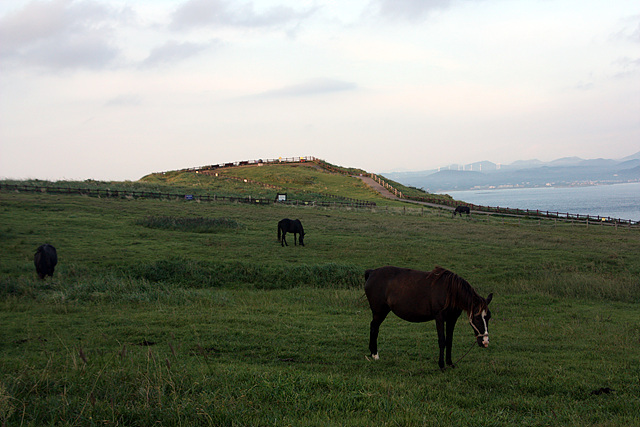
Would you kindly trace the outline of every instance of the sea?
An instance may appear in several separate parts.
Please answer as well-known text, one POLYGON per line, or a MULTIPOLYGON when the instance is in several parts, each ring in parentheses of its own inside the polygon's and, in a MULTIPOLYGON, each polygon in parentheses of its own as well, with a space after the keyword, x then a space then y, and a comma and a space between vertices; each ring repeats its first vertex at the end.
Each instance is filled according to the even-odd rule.
POLYGON ((496 206, 512 208, 536 210, 614 218, 626 220, 640 221, 640 182, 618 184, 586 186, 489 189, 457 191, 445 191, 440 193, 451 195, 455 199, 478 205, 496 207, 496 206))

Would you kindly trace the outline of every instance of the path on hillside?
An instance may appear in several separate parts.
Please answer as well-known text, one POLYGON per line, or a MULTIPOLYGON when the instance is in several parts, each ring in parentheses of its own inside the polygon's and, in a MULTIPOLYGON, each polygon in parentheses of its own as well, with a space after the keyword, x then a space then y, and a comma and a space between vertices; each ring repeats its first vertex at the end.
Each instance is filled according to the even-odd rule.
POLYGON ((449 206, 426 202, 423 202, 405 199, 398 197, 383 186, 373 179, 366 176, 359 175, 355 177, 360 179, 366 184, 378 192, 384 197, 389 199, 412 203, 426 206, 448 210, 453 211, 454 208, 449 206))

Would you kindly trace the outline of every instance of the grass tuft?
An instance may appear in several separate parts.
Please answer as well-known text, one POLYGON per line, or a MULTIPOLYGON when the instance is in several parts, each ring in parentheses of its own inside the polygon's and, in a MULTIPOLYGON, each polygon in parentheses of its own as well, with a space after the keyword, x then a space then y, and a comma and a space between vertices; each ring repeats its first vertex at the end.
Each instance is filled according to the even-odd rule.
POLYGON ((228 230, 235 230, 243 228, 243 225, 233 219, 221 218, 208 218, 200 217, 190 218, 166 216, 148 216, 137 221, 136 224, 153 229, 160 229, 199 233, 213 233, 228 230))

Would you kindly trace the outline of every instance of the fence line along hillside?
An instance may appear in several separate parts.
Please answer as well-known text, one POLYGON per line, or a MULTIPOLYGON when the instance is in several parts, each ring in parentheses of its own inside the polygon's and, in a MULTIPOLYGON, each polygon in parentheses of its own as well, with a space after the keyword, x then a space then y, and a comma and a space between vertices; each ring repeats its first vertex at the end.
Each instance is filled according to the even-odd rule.
POLYGON ((328 198, 335 197, 340 199, 334 201, 312 200, 295 200, 279 201, 264 197, 211 195, 207 194, 201 195, 185 193, 155 192, 151 191, 117 190, 94 188, 83 188, 21 184, 8 184, 0 182, 0 190, 8 191, 76 195, 107 198, 122 198, 177 199, 183 199, 189 201, 213 202, 222 201, 241 203, 269 205, 273 204, 304 205, 324 207, 341 207, 372 208, 376 206, 375 202, 364 201, 355 199, 348 199, 326 194, 322 196, 328 198))
POLYGON ((566 221, 573 221, 582 222, 588 224, 599 223, 604 225, 619 226, 639 226, 640 222, 628 219, 615 218, 596 215, 587 215, 548 211, 502 207, 494 207, 478 205, 452 200, 449 201, 426 197, 419 198, 415 197, 407 198, 418 202, 445 204, 450 207, 463 206, 467 206, 473 211, 480 213, 517 216, 522 217, 543 218, 566 221))
POLYGON ((291 157, 272 159, 267 159, 247 160, 221 163, 195 167, 181 169, 173 171, 161 172, 156 172, 159 174, 163 174, 171 172, 190 172, 201 173, 205 172, 209 173, 218 169, 245 166, 258 166, 266 164, 298 163, 311 162, 319 163, 320 162, 324 162, 312 156, 304 156, 300 157, 291 157))
POLYGON ((608 225, 616 227, 621 226, 626 226, 631 227, 640 225, 640 221, 594 215, 585 215, 548 211, 524 209, 504 207, 494 207, 477 205, 470 203, 427 196, 423 197, 409 196, 398 190, 383 178, 374 174, 367 174, 374 180, 396 196, 401 199, 422 203, 436 204, 450 207, 465 206, 476 212, 490 214, 509 215, 523 217, 540 218, 544 218, 556 220, 584 222, 587 225, 596 223, 604 225, 608 225))
MULTIPOLYGON (((218 176, 215 171, 224 168, 255 166, 270 164, 312 163, 326 171, 349 176, 367 176, 389 191, 397 199, 452 208, 460 205, 469 207, 473 212, 494 215, 510 216, 532 218, 544 218, 560 221, 580 222, 587 225, 596 223, 616 227, 620 226, 639 227, 640 221, 627 219, 536 210, 476 205, 426 193, 422 196, 409 195, 397 188, 383 177, 360 169, 339 167, 313 156, 303 156, 272 159, 247 160, 215 164, 172 171, 153 173, 161 175, 173 172, 190 172, 198 174, 214 175, 218 176)), ((4 189, 20 191, 37 191, 57 193, 93 195, 100 197, 139 197, 162 198, 177 198, 189 196, 184 194, 159 193, 140 191, 124 191, 97 189, 82 189, 58 187, 50 187, 18 185, 0 183, 0 189, 4 189)), ((290 201, 286 203, 295 203, 314 204, 320 206, 338 206, 371 207, 377 206, 374 202, 346 198, 328 194, 320 194, 324 197, 340 199, 342 201, 290 201)), ((262 203, 269 204, 275 202, 261 197, 244 197, 206 195, 202 196, 191 196, 203 201, 225 200, 250 203, 262 203)), ((225 176, 225 179, 241 181, 261 185, 267 188, 279 189, 278 186, 242 178, 225 176)))
MULTIPOLYGON (((212 195, 199 195, 179 193, 127 190, 117 190, 93 188, 83 188, 21 184, 9 184, 0 182, 0 191, 24 192, 52 194, 78 195, 102 198, 129 198, 168 199, 207 202, 225 202, 264 205, 283 204, 299 206, 341 208, 365 208, 375 211, 401 215, 416 215, 423 216, 434 210, 429 209, 425 211, 424 207, 416 208, 406 207, 378 207, 374 202, 358 201, 317 201, 291 200, 283 202, 265 198, 248 196, 244 197, 212 195)), ((489 209, 485 211, 480 211, 476 205, 462 203, 473 208, 475 212, 487 213, 487 220, 493 215, 501 217, 503 222, 506 218, 516 221, 518 225, 533 225, 538 227, 545 225, 539 220, 544 219, 552 221, 551 225, 555 226, 559 223, 580 224, 587 227, 594 226, 624 227, 626 229, 640 229, 640 223, 631 221, 597 219, 598 217, 516 209, 479 207, 489 209), (522 223, 520 219, 526 219, 522 223), (529 219, 534 221, 525 221, 529 219)), ((442 199, 432 199, 438 203, 442 203, 442 199)))

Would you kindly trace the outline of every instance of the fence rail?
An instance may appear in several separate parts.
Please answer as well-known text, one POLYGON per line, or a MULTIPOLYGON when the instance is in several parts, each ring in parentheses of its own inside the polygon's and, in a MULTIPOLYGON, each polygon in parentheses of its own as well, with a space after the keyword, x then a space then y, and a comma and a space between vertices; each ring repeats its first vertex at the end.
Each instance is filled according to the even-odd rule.
MULTIPOLYGON (((223 168, 243 166, 269 164, 289 163, 314 162, 319 160, 312 156, 303 156, 301 157, 292 157, 272 159, 262 159, 238 161, 214 164, 182 169, 170 172, 194 172, 198 173, 208 171, 208 172, 223 168)), ((168 172, 155 172, 158 174, 164 174, 168 172)))
MULTIPOLYGON (((0 190, 5 190, 9 191, 60 194, 75 194, 95 197, 116 198, 141 198, 164 199, 183 199, 189 201, 193 200, 207 202, 226 201, 231 202, 268 205, 273 204, 304 205, 330 207, 346 207, 371 208, 377 205, 373 202, 364 201, 355 199, 343 199, 334 201, 300 200, 277 201, 269 198, 248 196, 244 197, 234 196, 206 195, 200 195, 180 193, 171 193, 144 191, 100 189, 65 187, 8 184, 0 183, 0 190)), ((322 194, 323 197, 337 197, 339 196, 327 195, 322 194)))
POLYGON ((537 218, 543 218, 570 221, 575 221, 589 223, 603 223, 609 225, 629 225, 640 225, 640 221, 594 215, 587 215, 548 211, 502 207, 493 207, 480 205, 452 200, 448 200, 412 197, 411 200, 422 202, 442 204, 452 207, 461 206, 467 206, 472 210, 478 212, 483 212, 489 214, 510 215, 515 216, 537 218))
MULTIPOLYGON (((405 215, 412 213, 425 214, 424 208, 390 207, 379 207, 369 202, 315 201, 293 200, 282 202, 266 198, 208 195, 195 195, 179 193, 169 193, 145 191, 117 190, 43 186, 22 184, 22 185, 0 183, 0 190, 23 192, 61 194, 73 194, 97 197, 130 198, 175 199, 183 199, 187 201, 218 202, 217 201, 264 205, 281 204, 300 206, 345 208, 364 208, 405 215)), ((504 218, 509 217, 517 218, 520 225, 520 218, 540 220, 544 218, 554 220, 554 224, 559 221, 584 224, 588 227, 594 225, 631 228, 636 229, 640 228, 640 223, 628 220, 610 219, 597 216, 564 214, 563 213, 531 210, 485 207, 464 203, 475 211, 484 212, 489 216, 498 215, 504 218)), ((439 199, 432 200, 440 204, 446 203, 439 199)), ((428 197, 421 200, 428 202, 428 197)))
POLYGON ((495 214, 521 216, 539 218, 544 218, 569 221, 577 221, 589 224, 594 222, 616 226, 620 225, 625 226, 640 225, 640 221, 610 217, 565 213, 549 211, 523 209, 504 207, 494 207, 478 205, 469 203, 443 199, 439 198, 417 197, 406 196, 400 191, 396 189, 389 183, 382 178, 374 174, 370 174, 370 177, 401 199, 447 206, 451 207, 462 206, 467 206, 474 211, 495 214))

